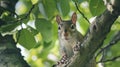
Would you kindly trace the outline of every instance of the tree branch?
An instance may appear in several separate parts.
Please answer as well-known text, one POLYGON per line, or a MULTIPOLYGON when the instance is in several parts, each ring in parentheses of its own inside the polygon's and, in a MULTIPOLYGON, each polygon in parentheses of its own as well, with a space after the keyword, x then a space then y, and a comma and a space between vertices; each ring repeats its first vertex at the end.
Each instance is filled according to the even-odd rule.
POLYGON ((86 38, 81 45, 83 45, 82 48, 81 50, 80 48, 80 52, 79 52, 73 56, 70 63, 67 67, 86 67, 85 65, 93 58, 95 53, 103 44, 103 42, 109 32, 111 27, 114 22, 118 17, 120 14, 119 12, 120 8, 120 0, 112 0, 111 2, 110 0, 111 6, 112 8, 114 5, 115 9, 114 7, 112 11, 109 10, 105 10, 104 13, 97 17, 93 22, 90 27, 90 32, 88 33, 87 34, 86 38))
POLYGON ((102 48, 101 49, 97 54, 96 57, 106 49, 109 48, 114 45, 118 42, 120 41, 120 31, 118 31, 112 39, 108 45, 102 48))

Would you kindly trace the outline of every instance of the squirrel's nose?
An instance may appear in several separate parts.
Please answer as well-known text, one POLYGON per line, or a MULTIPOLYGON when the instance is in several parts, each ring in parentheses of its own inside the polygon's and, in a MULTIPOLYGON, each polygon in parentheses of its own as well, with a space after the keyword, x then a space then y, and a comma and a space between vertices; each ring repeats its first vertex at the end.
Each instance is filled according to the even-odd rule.
POLYGON ((67 30, 67 29, 65 29, 64 31, 66 34, 67 30))
POLYGON ((64 36, 68 36, 67 29, 65 29, 64 32, 64 36))

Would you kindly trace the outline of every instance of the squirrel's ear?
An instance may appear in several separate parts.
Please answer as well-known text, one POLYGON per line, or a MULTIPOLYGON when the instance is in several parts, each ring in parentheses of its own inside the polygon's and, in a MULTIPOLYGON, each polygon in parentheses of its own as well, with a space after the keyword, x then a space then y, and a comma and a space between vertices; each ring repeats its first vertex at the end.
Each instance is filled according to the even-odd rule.
POLYGON ((62 21, 60 16, 58 14, 56 17, 56 20, 58 24, 62 21))
POLYGON ((72 14, 72 18, 71 19, 73 24, 76 24, 77 18, 77 14, 75 12, 72 14))

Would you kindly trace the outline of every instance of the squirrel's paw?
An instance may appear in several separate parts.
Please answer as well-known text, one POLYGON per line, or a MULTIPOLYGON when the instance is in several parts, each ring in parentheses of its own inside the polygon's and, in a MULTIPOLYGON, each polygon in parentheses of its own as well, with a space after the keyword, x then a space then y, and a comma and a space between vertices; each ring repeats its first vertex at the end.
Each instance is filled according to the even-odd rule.
POLYGON ((57 63, 56 67, 66 67, 69 62, 69 57, 68 59, 66 55, 65 55, 63 56, 62 56, 61 60, 57 62, 57 63))
POLYGON ((80 42, 76 42, 78 43, 74 46, 73 47, 73 51, 79 51, 80 49, 80 42))
POLYGON ((65 56, 62 56, 61 60, 59 62, 62 64, 66 64, 68 60, 68 59, 67 55, 63 55, 65 56))

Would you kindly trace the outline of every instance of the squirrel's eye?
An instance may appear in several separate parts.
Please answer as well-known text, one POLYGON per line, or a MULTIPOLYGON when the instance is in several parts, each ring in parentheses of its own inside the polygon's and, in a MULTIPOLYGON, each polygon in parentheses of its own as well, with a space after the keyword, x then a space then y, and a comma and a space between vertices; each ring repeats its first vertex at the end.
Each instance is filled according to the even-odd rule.
POLYGON ((72 29, 70 30, 75 31, 75 27, 72 23, 71 28, 72 29))
POLYGON ((72 23, 71 28, 72 29, 74 29, 74 25, 72 23))
POLYGON ((58 29, 59 30, 62 28, 59 26, 58 29))

